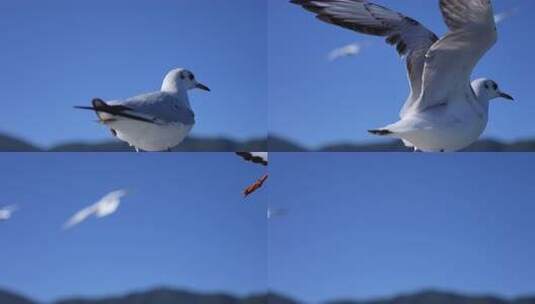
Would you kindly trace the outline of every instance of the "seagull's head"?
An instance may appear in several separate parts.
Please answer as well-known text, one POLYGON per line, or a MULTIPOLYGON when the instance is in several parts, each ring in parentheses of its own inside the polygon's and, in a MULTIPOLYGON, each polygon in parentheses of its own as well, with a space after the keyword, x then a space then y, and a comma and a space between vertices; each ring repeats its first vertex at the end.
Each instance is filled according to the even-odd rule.
POLYGON ((168 72, 164 79, 161 90, 167 92, 176 92, 181 90, 202 89, 200 90, 211 91, 208 87, 197 81, 194 74, 190 70, 178 68, 168 72))
POLYGON ((472 82, 472 86, 476 95, 480 100, 489 101, 496 98, 502 98, 513 101, 515 99, 510 95, 501 91, 497 83, 493 80, 487 79, 481 78, 483 79, 478 79, 472 82))

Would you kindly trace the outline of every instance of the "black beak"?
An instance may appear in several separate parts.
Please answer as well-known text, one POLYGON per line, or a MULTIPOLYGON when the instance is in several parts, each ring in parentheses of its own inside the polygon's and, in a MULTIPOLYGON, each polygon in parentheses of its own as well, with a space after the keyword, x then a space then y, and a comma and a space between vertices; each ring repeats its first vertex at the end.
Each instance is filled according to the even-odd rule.
POLYGON ((514 99, 511 95, 504 93, 500 93, 500 97, 513 101, 514 101, 514 99))
POLYGON ((211 90, 206 86, 200 83, 197 83, 196 86, 196 88, 206 91, 210 92, 211 90))

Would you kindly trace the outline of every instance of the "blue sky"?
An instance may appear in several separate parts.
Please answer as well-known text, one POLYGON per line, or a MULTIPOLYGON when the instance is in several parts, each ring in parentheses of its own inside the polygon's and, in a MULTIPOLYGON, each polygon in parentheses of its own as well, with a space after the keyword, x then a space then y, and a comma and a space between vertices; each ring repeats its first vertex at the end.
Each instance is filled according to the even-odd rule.
MULTIPOLYGON (((408 94, 408 86, 404 65, 393 48, 384 43, 382 38, 363 35, 318 21, 313 14, 285 0, 268 1, 269 21, 268 35, 270 126, 270 132, 288 138, 312 148, 331 143, 347 141, 376 141, 380 139, 367 134, 366 130, 386 125, 397 120, 399 111, 408 94), (327 55, 331 50, 354 42, 372 43, 359 56, 340 60, 333 63, 327 62, 327 55)), ((526 13, 535 9, 534 1, 508 0, 494 0, 495 12, 500 12, 519 7, 519 12, 499 25, 499 42, 481 61, 474 74, 474 78, 485 77, 495 79, 503 90, 509 92, 517 99, 517 103, 497 102, 491 106, 491 121, 484 136, 509 141, 534 137, 533 118, 535 114, 535 106, 533 102, 531 69, 535 64, 532 50, 535 45, 526 30, 535 26, 535 20, 526 13)), ((438 0, 411 0, 407 1, 387 0, 377 2, 417 19, 440 36, 447 32, 438 8, 438 0)))
POLYGON ((242 295, 254 292, 264 292, 266 287, 266 213, 268 185, 247 200, 241 198, 241 190, 264 172, 264 168, 245 162, 232 153, 170 154, 131 155, 127 154, 3 154, 0 160, 3 176, 0 206, 17 203, 21 209, 9 221, 0 223, 1 259, 0 288, 18 291, 39 300, 46 301, 70 295, 103 296, 164 285, 201 291, 222 291, 242 295), (99 220, 90 219, 69 231, 62 231, 62 225, 73 213, 97 200, 107 192, 125 188, 128 192, 116 214, 99 220))
POLYGON ((529 154, 504 155, 500 154, 458 155, 408 155, 396 154, 390 157, 379 154, 347 154, 339 153, 271 154, 270 204, 289 209, 288 215, 272 221, 269 227, 269 265, 270 287, 310 303, 335 298, 353 298, 362 299, 379 296, 383 297, 430 287, 469 293, 490 293, 505 296, 534 294, 535 268, 532 263, 535 250, 533 188, 534 157, 529 154))
POLYGON ((198 79, 210 87, 213 92, 193 91, 189 97, 197 114, 197 123, 192 134, 207 136, 226 136, 237 139, 266 136, 267 132, 266 17, 266 2, 261 0, 178 0, 164 0, 157 3, 142 0, 92 1, 75 2, 66 0, 47 2, 33 0, 0 2, 0 39, 3 43, 0 52, 2 71, 0 75, 0 99, 5 110, 0 112, 0 132, 17 136, 41 145, 48 146, 70 140, 96 141, 110 138, 108 131, 94 122, 94 114, 73 110, 74 105, 89 104, 92 98, 119 99, 146 92, 158 90, 167 71, 176 67, 186 67, 193 71, 198 79))

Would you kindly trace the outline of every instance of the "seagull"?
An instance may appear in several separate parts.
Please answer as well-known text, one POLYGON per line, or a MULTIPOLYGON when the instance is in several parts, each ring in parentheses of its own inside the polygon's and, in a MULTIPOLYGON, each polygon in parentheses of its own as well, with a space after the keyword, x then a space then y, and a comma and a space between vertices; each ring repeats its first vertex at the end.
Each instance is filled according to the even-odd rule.
POLYGON ((510 95, 501 91, 495 81, 485 78, 470 80, 473 69, 481 58, 498 40, 491 0, 440 0, 439 5, 445 22, 449 29, 448 33, 440 39, 432 32, 416 20, 382 6, 363 0, 292 0, 291 3, 297 4, 315 13, 320 20, 365 34, 385 37, 388 44, 395 46, 400 55, 405 58, 410 86, 410 93, 400 113, 400 121, 378 129, 370 130, 371 134, 401 139, 405 145, 418 151, 431 152, 448 152, 462 150, 477 140, 486 128, 489 114, 489 101, 498 98, 513 99, 510 95))
POLYGON ((329 61, 335 61, 344 57, 356 56, 357 55, 361 52, 362 48, 362 46, 358 43, 353 43, 333 50, 329 53, 328 58, 329 61))
POLYGON ((120 204, 121 198, 126 195, 126 191, 122 190, 117 190, 119 191, 114 191, 108 194, 103 197, 97 202, 92 205, 81 210, 76 213, 64 224, 63 229, 69 229, 79 224, 85 220, 90 216, 94 215, 95 217, 100 218, 108 216, 116 212, 120 204))
POLYGON ((10 219, 11 218, 13 213, 18 209, 17 206, 13 205, 9 206, 7 206, 0 208, 0 221, 6 221, 10 219))
POLYGON ((267 220, 272 219, 276 217, 282 217, 287 215, 288 214, 288 210, 286 209, 274 209, 268 208, 267 211, 267 220))
MULTIPOLYGON (((236 152, 237 155, 241 157, 245 160, 248 161, 265 166, 269 165, 268 164, 268 152, 236 152)), ((268 174, 265 174, 254 183, 245 188, 243 192, 244 197, 247 197, 261 188, 268 178, 268 174)))
POLYGON ((163 81, 160 91, 135 96, 122 101, 116 101, 106 102, 98 98, 92 99, 92 107, 78 106, 74 108, 95 111, 99 122, 107 126, 114 136, 134 147, 138 151, 170 151, 174 147, 180 144, 190 132, 195 123, 195 116, 190 104, 187 91, 193 89, 198 89, 210 91, 208 87, 198 82, 192 72, 185 69, 177 68, 168 72, 163 81))
POLYGON ((495 23, 498 24, 511 17, 518 13, 519 9, 520 8, 516 7, 503 12, 501 12, 499 13, 494 16, 495 23))

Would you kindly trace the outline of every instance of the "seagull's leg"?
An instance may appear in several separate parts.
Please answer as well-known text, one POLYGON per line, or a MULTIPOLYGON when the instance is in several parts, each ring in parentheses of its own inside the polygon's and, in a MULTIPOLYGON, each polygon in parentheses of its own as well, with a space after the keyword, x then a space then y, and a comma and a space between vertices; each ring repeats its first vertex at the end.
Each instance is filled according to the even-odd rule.
POLYGON ((138 147, 134 147, 135 149, 136 154, 137 153, 141 152, 141 151, 138 147))

